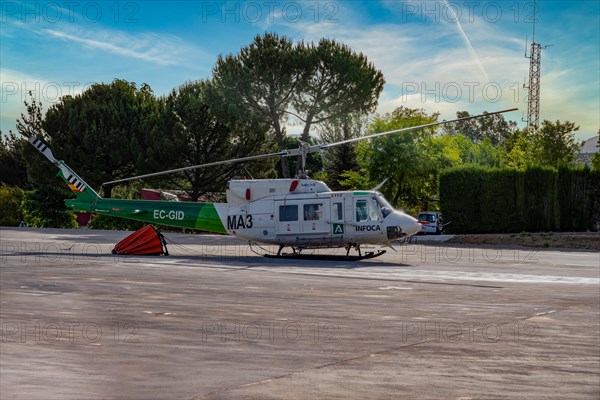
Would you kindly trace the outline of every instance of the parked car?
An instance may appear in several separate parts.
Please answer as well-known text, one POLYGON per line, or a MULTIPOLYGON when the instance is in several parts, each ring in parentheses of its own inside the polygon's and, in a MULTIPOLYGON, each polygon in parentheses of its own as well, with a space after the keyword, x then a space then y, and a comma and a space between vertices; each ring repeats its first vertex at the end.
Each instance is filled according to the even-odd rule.
POLYGON ((443 229, 442 214, 436 211, 424 211, 419 213, 417 218, 419 222, 422 226, 420 234, 441 234, 443 229))

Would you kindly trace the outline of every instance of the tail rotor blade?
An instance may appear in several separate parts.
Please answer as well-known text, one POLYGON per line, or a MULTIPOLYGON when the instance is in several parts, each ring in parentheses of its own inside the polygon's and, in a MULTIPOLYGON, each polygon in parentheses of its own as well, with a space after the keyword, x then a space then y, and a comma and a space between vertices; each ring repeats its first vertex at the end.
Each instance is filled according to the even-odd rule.
POLYGON ((31 144, 39 151, 51 162, 54 164, 57 164, 58 160, 54 157, 52 152, 50 148, 43 142, 35 136, 32 136, 28 138, 29 143, 31 144))

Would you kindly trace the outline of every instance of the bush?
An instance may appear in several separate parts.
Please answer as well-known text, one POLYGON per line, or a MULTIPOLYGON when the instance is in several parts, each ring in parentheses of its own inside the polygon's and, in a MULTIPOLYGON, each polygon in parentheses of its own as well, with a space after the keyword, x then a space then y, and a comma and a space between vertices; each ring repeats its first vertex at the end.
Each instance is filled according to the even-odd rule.
POLYGON ((34 190, 25 192, 23 196, 20 208, 25 222, 28 226, 33 227, 72 228, 77 228, 76 218, 72 213, 68 213, 64 201, 65 198, 69 197, 70 192, 65 191, 49 185, 43 185, 34 190))
POLYGON ((23 190, 17 187, 13 187, 2 184, 0 187, 0 226, 18 226, 22 220, 22 216, 20 210, 20 206, 23 196, 23 190))

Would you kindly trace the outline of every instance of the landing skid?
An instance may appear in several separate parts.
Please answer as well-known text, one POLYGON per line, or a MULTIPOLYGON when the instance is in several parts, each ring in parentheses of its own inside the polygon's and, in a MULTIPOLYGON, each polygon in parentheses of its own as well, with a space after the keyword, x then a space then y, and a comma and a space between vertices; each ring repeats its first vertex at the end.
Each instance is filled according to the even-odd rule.
POLYGON ((380 256, 386 252, 386 250, 379 250, 376 252, 366 252, 360 255, 336 255, 314 254, 291 253, 269 254, 264 254, 264 256, 269 258, 284 259, 294 259, 315 260, 338 261, 357 261, 374 258, 380 256))
POLYGON ((360 245, 356 244, 349 244, 345 246, 346 251, 346 255, 316 254, 302 254, 302 250, 306 249, 293 246, 288 246, 280 245, 276 254, 268 251, 256 243, 250 242, 250 247, 252 251, 259 255, 270 258, 289 259, 319 260, 338 261, 358 261, 377 257, 386 253, 386 250, 379 250, 375 252, 365 252, 364 255, 361 251, 360 245), (283 250, 286 247, 290 247, 293 252, 291 253, 284 253, 283 250), (349 255, 350 251, 353 247, 358 253, 358 255, 349 255), (255 246, 262 250, 262 254, 254 249, 255 246))

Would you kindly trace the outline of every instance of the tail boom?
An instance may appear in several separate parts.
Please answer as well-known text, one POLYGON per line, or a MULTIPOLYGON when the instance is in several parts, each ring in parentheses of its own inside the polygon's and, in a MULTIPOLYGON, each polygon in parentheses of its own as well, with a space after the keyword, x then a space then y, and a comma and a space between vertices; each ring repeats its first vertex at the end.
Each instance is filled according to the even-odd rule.
POLYGON ((32 136, 27 140, 52 163, 59 169, 57 174, 69 187, 77 198, 64 200, 68 210, 72 212, 89 212, 161 225, 201 230, 216 233, 227 233, 225 226, 227 218, 227 204, 144 200, 132 200, 103 198, 96 192, 67 165, 61 160, 57 160, 49 147, 36 137, 32 136))
POLYGON ((214 233, 227 233, 224 224, 226 220, 227 210, 227 204, 144 200, 107 199, 99 198, 94 203, 77 201, 78 199, 66 200, 67 207, 73 211, 83 211, 92 212, 96 214, 105 215, 134 220, 160 225, 201 230, 214 233))

